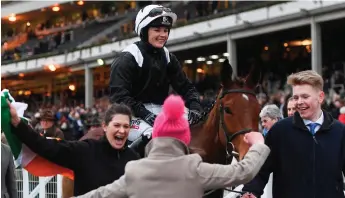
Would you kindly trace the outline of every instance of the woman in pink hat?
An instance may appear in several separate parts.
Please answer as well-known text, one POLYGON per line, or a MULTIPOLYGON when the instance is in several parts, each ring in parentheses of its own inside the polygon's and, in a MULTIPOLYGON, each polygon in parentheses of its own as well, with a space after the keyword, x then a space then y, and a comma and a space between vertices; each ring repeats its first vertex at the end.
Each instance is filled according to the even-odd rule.
POLYGON ((183 117, 184 109, 184 102, 180 96, 171 95, 164 101, 163 110, 157 117, 154 123, 152 138, 146 148, 146 153, 147 157, 140 160, 129 162, 126 166, 125 171, 125 175, 111 184, 99 188, 79 197, 107 197, 118 198, 130 197, 151 198, 155 197, 174 198, 187 198, 202 197, 205 190, 217 189, 247 183, 257 174, 270 152, 269 148, 265 145, 263 137, 260 133, 252 132, 245 135, 245 140, 251 147, 243 160, 233 165, 224 165, 204 163, 199 154, 190 154, 187 145, 189 145, 191 138, 188 121, 183 117))

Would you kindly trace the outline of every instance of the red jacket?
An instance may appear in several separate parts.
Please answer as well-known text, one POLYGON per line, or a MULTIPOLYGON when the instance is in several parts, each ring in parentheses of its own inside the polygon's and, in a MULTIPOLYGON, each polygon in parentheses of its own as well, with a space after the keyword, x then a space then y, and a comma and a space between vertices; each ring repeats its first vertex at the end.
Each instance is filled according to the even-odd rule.
POLYGON ((340 108, 340 114, 338 118, 338 119, 341 123, 345 124, 345 107, 341 107, 343 108, 340 108))
POLYGON ((345 114, 340 114, 338 118, 338 119, 341 123, 345 124, 345 114))

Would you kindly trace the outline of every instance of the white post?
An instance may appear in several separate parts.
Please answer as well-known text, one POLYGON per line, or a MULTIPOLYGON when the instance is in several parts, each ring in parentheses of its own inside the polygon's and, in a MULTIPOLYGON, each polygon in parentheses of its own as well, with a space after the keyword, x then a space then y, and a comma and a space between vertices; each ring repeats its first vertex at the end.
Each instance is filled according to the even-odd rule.
POLYGON ((39 188, 39 197, 41 198, 45 198, 46 190, 45 192, 46 181, 45 183, 46 178, 44 177, 39 177, 39 186, 38 184, 39 188))
POLYGON ((21 169, 22 173, 23 183, 23 197, 29 197, 29 178, 28 173, 25 169, 21 169))
POLYGON ((233 71, 233 76, 237 76, 238 67, 237 64, 237 54, 236 41, 233 39, 232 39, 230 34, 227 34, 227 53, 229 53, 229 57, 228 58, 229 62, 232 67, 233 71))
POLYGON ((87 64, 85 64, 85 107, 87 108, 92 107, 93 97, 93 74, 92 69, 87 66, 87 64))
POLYGON ((322 75, 322 50, 321 31, 321 27, 319 23, 315 22, 315 21, 314 17, 311 17, 311 39, 312 43, 311 48, 312 48, 311 52, 312 66, 312 70, 317 72, 318 74, 322 75))
POLYGON ((58 175, 57 176, 57 198, 61 198, 62 196, 62 177, 64 176, 58 175))

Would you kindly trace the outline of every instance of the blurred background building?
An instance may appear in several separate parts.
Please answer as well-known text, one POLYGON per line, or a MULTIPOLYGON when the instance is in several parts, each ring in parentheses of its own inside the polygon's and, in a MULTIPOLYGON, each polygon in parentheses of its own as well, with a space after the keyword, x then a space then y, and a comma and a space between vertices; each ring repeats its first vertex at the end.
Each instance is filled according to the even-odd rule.
MULTIPOLYGON (((243 77, 247 74, 251 66, 256 65, 262 68, 263 74, 262 80, 257 90, 257 97, 261 105, 272 103, 281 108, 291 91, 286 86, 286 77, 293 72, 312 69, 323 75, 325 82, 324 90, 328 96, 325 106, 335 117, 339 116, 339 109, 345 106, 345 95, 344 91, 345 81, 345 1, 310 1, 175 1, 79 1, 57 0, 55 1, 1 1, 1 88, 10 90, 17 101, 23 101, 30 104, 26 116, 31 117, 37 130, 40 130, 39 120, 42 110, 48 108, 54 111, 58 125, 65 134, 66 139, 77 139, 76 135, 90 127, 90 118, 95 115, 102 115, 109 104, 108 87, 111 63, 126 46, 139 39, 134 32, 134 23, 136 14, 142 7, 154 3, 159 3, 171 8, 178 16, 178 20, 171 32, 167 45, 168 49, 176 55, 189 78, 196 86, 204 101, 212 101, 217 91, 220 68, 223 61, 228 58, 236 75, 243 77)), ((61 178, 45 179, 31 176, 21 172, 18 177, 20 197, 34 196, 61 197, 61 178), (38 183, 46 183, 50 180, 50 185, 41 188, 37 187, 38 183)))

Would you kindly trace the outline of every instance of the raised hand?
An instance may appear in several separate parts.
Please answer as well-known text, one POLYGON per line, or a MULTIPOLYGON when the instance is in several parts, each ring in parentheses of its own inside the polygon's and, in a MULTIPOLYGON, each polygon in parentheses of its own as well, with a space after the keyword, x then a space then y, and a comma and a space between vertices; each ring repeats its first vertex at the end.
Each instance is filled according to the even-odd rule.
POLYGON ((12 125, 16 127, 20 123, 20 119, 15 108, 14 107, 8 100, 7 102, 8 106, 9 106, 11 118, 11 121, 12 125))
POLYGON ((244 140, 245 142, 251 146, 252 145, 256 143, 264 143, 264 138, 262 134, 258 132, 250 132, 246 134, 245 133, 244 140))

